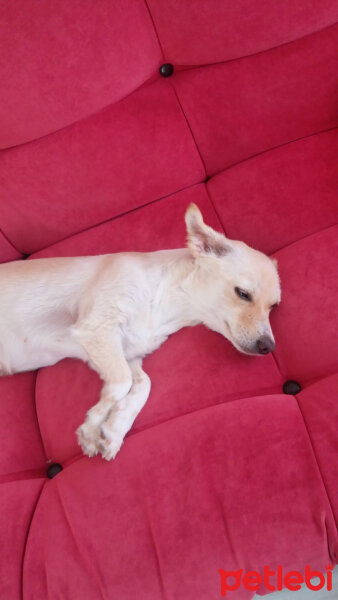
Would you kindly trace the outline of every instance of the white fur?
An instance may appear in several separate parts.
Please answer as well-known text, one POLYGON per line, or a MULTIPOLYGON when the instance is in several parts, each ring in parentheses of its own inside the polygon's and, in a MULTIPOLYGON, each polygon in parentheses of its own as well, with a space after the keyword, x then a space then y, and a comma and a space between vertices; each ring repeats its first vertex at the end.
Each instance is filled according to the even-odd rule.
POLYGON ((101 377, 104 383, 99 402, 88 411, 85 423, 78 430, 78 439, 84 453, 90 456, 100 453, 108 460, 116 456, 125 435, 149 396, 150 380, 141 367, 143 357, 158 348, 170 334, 183 327, 202 323, 226 337, 242 352, 257 353, 257 340, 263 336, 273 340, 268 314, 272 306, 280 301, 280 287, 276 266, 268 257, 240 242, 229 240, 205 225, 197 207, 191 204, 186 214, 188 248, 150 253, 128 253, 87 257, 44 259, 16 262, 0 265, 0 374, 4 375, 51 365, 66 357, 73 357, 86 361, 101 377), (238 297, 235 287, 246 290, 252 297, 250 303, 238 297))

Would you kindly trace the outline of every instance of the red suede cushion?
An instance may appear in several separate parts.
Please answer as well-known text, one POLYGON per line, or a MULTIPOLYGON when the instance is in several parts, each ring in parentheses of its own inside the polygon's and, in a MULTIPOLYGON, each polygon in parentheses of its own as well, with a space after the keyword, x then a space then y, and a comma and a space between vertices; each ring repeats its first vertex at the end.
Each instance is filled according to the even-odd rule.
POLYGON ((206 186, 229 237, 240 239, 264 252, 271 253, 301 238, 337 223, 338 217, 338 205, 337 200, 338 178, 337 162, 338 150, 338 129, 287 144, 253 158, 225 171, 211 179, 206 186))
POLYGON ((224 61, 255 53, 292 40, 335 23, 338 18, 338 3, 331 0, 304 0, 297 2, 286 0, 279 2, 268 0, 239 0, 233 1, 205 0, 182 1, 172 0, 148 0, 148 2, 166 59, 179 65, 194 65, 224 61))
POLYGON ((160 63, 160 48, 145 3, 139 0, 128 0, 128 10, 117 0, 72 0, 68 2, 43 0, 16 0, 16 2, 1 2, 0 34, 1 46, 0 79, 5 84, 1 86, 0 113, 0 148, 16 145, 41 136, 83 118, 120 99, 134 90, 154 74, 160 63))
MULTIPOLYGON (((335 528, 303 420, 296 402, 292 397, 266 395, 221 405, 187 415, 129 437, 115 462, 107 463, 98 458, 78 460, 45 486, 31 527, 24 566, 24 597, 28 600, 61 596, 96 600, 100 597, 134 599, 136 589, 144 599, 173 598, 218 598, 220 589, 218 569, 243 567, 260 571, 267 562, 272 568, 281 563, 286 570, 303 568, 305 555, 313 568, 324 568, 330 558, 327 545, 327 526, 330 533, 329 543, 334 544, 335 528)), ((253 594, 242 589, 237 598, 250 598, 253 594)))
POLYGON ((13 377, 6 377, 0 378, 0 437, 1 441, 0 464, 0 478, 6 481, 12 478, 13 472, 20 478, 28 471, 27 477, 36 469, 40 475, 45 461, 44 452, 41 440, 41 436, 36 414, 35 399, 36 372, 18 374, 13 377))
POLYGON ((275 355, 282 373, 288 379, 295 379, 303 382, 330 375, 337 371, 337 283, 338 227, 336 226, 305 238, 276 253, 279 264, 280 277, 283 283, 283 301, 271 319, 277 341, 275 355))
MULTIPOLYGON (((28 475, 22 479, 19 477, 14 481, 0 482, 1 504, 0 533, 1 542, 0 547, 0 600, 12 600, 22 598, 22 586, 23 564, 26 550, 27 536, 38 500, 44 484, 44 479, 34 478, 28 475)), ((42 600, 41 596, 36 595, 34 600, 42 600)), ((27 453, 30 446, 26 446, 27 453)))
POLYGON ((22 258, 22 254, 18 251, 14 247, 3 234, 0 230, 0 263, 8 262, 14 260, 21 258, 22 258))
POLYGON ((204 215, 206 222, 222 233, 222 226, 219 220, 207 193, 205 184, 198 184, 143 207, 84 231, 52 245, 31 255, 31 258, 37 258, 57 256, 72 256, 131 251, 146 252, 183 247, 186 239, 186 231, 184 216, 187 206, 192 202, 197 203, 204 215))
POLYGON ((0 185, 1 193, 0 206, 3 229, 13 243, 23 252, 30 253, 83 229, 200 181, 205 177, 205 171, 191 135, 173 91, 165 82, 161 81, 136 92, 126 99, 90 118, 36 142, 3 152, 0 156, 0 185))
POLYGON ((213 175, 227 167, 273 147, 319 131, 331 128, 338 124, 337 110, 338 100, 337 78, 338 56, 336 49, 338 30, 338 25, 324 31, 267 52, 236 61, 182 72, 174 76, 172 80, 207 169, 208 175, 213 175))
MULTIPOLYGON (((306 424, 307 429, 313 445, 314 451, 323 479, 323 483, 327 493, 336 522, 338 522, 338 491, 337 464, 335 458, 338 452, 337 426, 338 420, 338 405, 337 401, 338 375, 336 374, 312 385, 303 390, 297 398, 306 424)), ((336 556, 338 556, 338 541, 337 539, 336 550, 336 556)))

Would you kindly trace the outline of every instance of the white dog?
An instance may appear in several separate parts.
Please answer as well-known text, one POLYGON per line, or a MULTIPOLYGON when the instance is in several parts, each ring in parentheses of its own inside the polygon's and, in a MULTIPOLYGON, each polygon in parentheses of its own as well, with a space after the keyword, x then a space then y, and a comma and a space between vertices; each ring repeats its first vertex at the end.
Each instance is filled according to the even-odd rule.
POLYGON ((99 402, 88 411, 85 422, 77 431, 79 442, 84 453, 91 457, 99 453, 108 460, 116 456, 128 431, 147 400, 150 390, 150 380, 142 368, 142 358, 159 347, 168 336, 183 327, 201 323, 225 336, 240 351, 249 354, 266 354, 274 349, 274 340, 269 321, 270 310, 280 302, 280 285, 275 261, 241 242, 228 239, 205 224, 197 205, 191 204, 185 214, 189 248, 148 253, 126 253, 86 257, 42 259, 16 262, 0 265, 0 374, 5 375, 51 365, 68 356, 88 362, 104 381, 99 402))

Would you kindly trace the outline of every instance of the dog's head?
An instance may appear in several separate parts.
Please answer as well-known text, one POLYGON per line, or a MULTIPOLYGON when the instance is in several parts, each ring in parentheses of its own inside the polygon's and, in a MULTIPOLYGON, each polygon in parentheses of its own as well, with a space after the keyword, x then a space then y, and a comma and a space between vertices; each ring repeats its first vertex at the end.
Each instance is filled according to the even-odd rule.
POLYGON ((281 296, 280 285, 276 262, 260 252, 239 241, 230 240, 204 223, 201 213, 196 205, 192 204, 188 207, 185 217, 188 237, 188 246, 195 258, 196 296, 193 300, 194 304, 199 307, 202 320, 206 326, 220 333, 230 340, 239 351, 249 354, 266 354, 275 349, 275 343, 269 320, 270 311, 280 302, 281 296))

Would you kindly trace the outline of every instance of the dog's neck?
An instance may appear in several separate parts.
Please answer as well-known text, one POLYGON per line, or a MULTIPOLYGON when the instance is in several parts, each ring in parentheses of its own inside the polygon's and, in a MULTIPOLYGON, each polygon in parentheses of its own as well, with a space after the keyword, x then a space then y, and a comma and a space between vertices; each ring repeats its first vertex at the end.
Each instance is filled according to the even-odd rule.
POLYGON ((161 266, 165 273, 164 284, 160 299, 163 322, 168 326, 168 333, 172 333, 183 327, 196 325, 202 323, 210 327, 210 316, 211 304, 214 291, 212 285, 216 279, 213 272, 208 273, 208 263, 195 258, 189 249, 181 249, 161 253, 161 266))

